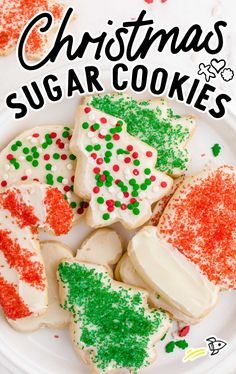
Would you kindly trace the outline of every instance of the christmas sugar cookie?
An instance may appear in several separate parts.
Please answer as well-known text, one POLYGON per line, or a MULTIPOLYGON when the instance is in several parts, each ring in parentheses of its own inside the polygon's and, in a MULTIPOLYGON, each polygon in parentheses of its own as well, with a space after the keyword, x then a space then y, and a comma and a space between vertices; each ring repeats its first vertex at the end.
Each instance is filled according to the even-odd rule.
MULTIPOLYGON (((14 329, 23 332, 35 331, 41 328, 46 327, 54 329, 61 329, 67 327, 70 321, 70 313, 60 307, 60 305, 56 275, 58 264, 64 259, 69 259, 73 257, 73 250, 62 243, 55 241, 41 242, 41 252, 46 270, 46 275, 48 286, 48 308, 44 314, 36 317, 32 316, 8 321, 14 329)), ((83 261, 111 266, 116 264, 122 255, 122 247, 120 239, 118 235, 114 230, 108 229, 102 229, 94 232, 83 242, 77 253, 76 258, 83 261)))
POLYGON ((152 226, 144 226, 131 240, 128 247, 128 252, 131 261, 136 271, 152 290, 156 292, 169 304, 183 314, 187 315, 190 319, 199 320, 208 314, 214 307, 218 299, 219 288, 206 277, 195 264, 190 261, 176 249, 169 244, 160 239, 157 235, 156 228, 152 226))
POLYGON ((40 315, 46 311, 47 303, 47 284, 45 274, 45 269, 40 252, 40 247, 37 234, 37 229, 42 228, 56 235, 66 234, 70 230, 72 222, 72 211, 65 199, 58 189, 35 182, 30 184, 19 185, 8 189, 4 192, 0 193, 0 210, 1 208, 0 220, 0 303, 6 318, 14 320, 32 315, 40 315))
POLYGON ((78 156, 75 181, 75 192, 83 198, 90 201, 90 205, 86 218, 92 227, 106 226, 119 221, 126 227, 130 229, 140 226, 151 217, 151 204, 161 198, 168 193, 172 185, 172 179, 155 169, 156 154, 155 150, 126 132, 126 122, 87 106, 79 106, 76 117, 76 126, 70 144, 71 151, 78 156))
POLYGON ((115 271, 115 278, 120 281, 133 286, 145 289, 148 293, 148 300, 149 304, 158 309, 162 309, 170 313, 175 320, 189 324, 195 324, 201 321, 199 319, 195 319, 185 314, 176 308, 167 301, 161 297, 159 293, 155 291, 143 280, 134 267, 127 253, 125 253, 120 260, 117 265, 115 271))
POLYGON ((3 191, 7 188, 17 183, 35 180, 45 183, 58 188, 64 195, 73 209, 74 215, 74 220, 78 220, 83 214, 88 204, 77 197, 73 191, 74 174, 76 158, 69 150, 69 143, 71 138, 72 132, 71 128, 62 126, 49 126, 47 127, 37 127, 26 131, 13 140, 8 145, 0 154, 0 163, 2 166, 0 169, 0 190, 3 191))
POLYGON ((115 369, 126 368, 131 372, 136 372, 140 369, 149 365, 154 361, 156 354, 154 346, 166 332, 171 325, 168 316, 164 313, 148 307, 146 292, 113 280, 109 276, 106 267, 73 260, 65 260, 58 266, 58 277, 60 288, 61 301, 64 308, 71 312, 73 320, 71 326, 72 339, 76 350, 84 362, 90 366, 93 373, 108 373, 115 369))
POLYGON ((173 181, 173 185, 170 191, 170 192, 157 202, 155 206, 150 220, 150 224, 154 226, 157 226, 160 219, 167 205, 174 193, 177 189, 184 179, 184 176, 178 178, 173 181))
MULTIPOLYGON (((0 55, 8 55, 14 50, 16 46, 21 33, 29 21, 37 14, 44 11, 50 11, 54 18, 54 27, 58 27, 63 15, 66 6, 59 1, 49 0, 1 0, 0 19, 0 55)), ((39 32, 39 27, 36 27, 31 33, 26 43, 26 55, 31 59, 38 59, 42 57, 46 51, 48 43, 48 34, 39 32)))
POLYGON ((217 169, 209 170, 205 170, 197 175, 186 179, 183 184, 179 187, 170 201, 159 223, 158 228, 160 236, 170 243, 189 259, 192 263, 197 264, 203 273, 207 276, 209 280, 224 288, 231 289, 236 288, 236 182, 236 169, 229 166, 222 166, 217 169))
POLYGON ((138 101, 133 98, 123 94, 107 94, 103 95, 94 95, 85 99, 86 104, 94 107, 106 113, 122 119, 127 123, 127 130, 129 134, 134 136, 156 149, 157 153, 156 168, 162 172, 175 176, 182 175, 185 171, 190 161, 190 156, 186 148, 186 146, 193 134, 195 126, 195 119, 191 116, 185 116, 175 115, 172 110, 168 105, 165 99, 161 98, 153 100, 138 101))
POLYGON ((60 304, 58 290, 58 285, 56 277, 57 268, 60 261, 64 258, 73 258, 72 250, 60 242, 52 241, 40 243, 42 257, 45 265, 47 282, 48 286, 48 306, 46 312, 42 315, 36 317, 34 316, 30 316, 23 318, 15 320, 8 320, 11 326, 16 330, 23 332, 29 332, 38 330, 38 329, 46 327, 54 329, 61 329, 66 327, 69 323, 70 317, 70 313, 60 307, 60 304))

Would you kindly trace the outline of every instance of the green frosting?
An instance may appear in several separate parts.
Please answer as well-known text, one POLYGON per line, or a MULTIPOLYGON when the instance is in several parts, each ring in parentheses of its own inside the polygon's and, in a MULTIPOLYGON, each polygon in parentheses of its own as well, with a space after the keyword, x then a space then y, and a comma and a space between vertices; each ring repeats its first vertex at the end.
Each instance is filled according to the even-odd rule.
MULTIPOLYGON (((174 115, 172 110, 168 108, 166 117, 163 116, 161 104, 153 109, 148 101, 139 102, 130 97, 126 97, 121 94, 117 95, 109 95, 97 95, 93 96, 88 100, 87 104, 92 106, 106 113, 122 119, 127 123, 127 129, 128 133, 140 139, 157 150, 157 157, 156 168, 161 171, 171 175, 174 174, 176 169, 182 171, 186 170, 190 158, 186 149, 181 148, 190 137, 190 130, 180 123, 174 126, 172 121, 182 117, 178 115, 174 115)), ((161 101, 163 106, 166 104, 164 99, 161 101)))
POLYGON ((135 372, 143 366, 148 366, 149 362, 149 354, 148 349, 150 340, 162 325, 164 319, 168 317, 164 314, 152 309, 146 310, 143 305, 143 295, 139 292, 134 293, 131 288, 128 290, 120 286, 115 289, 111 287, 111 279, 106 273, 100 272, 95 269, 75 262, 73 263, 64 262, 59 265, 58 271, 60 279, 67 290, 67 295, 65 303, 61 306, 72 313, 75 323, 79 324, 81 332, 80 341, 75 342, 81 350, 88 348, 92 362, 97 368, 105 372, 109 368, 120 368, 125 367, 131 369, 135 372))

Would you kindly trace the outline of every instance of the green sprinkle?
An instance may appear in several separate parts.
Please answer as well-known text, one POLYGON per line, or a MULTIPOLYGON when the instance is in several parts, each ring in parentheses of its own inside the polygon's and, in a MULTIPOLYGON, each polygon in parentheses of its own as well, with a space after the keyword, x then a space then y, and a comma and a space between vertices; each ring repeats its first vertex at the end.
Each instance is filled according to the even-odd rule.
POLYGON ((162 337, 161 340, 162 341, 166 338, 167 334, 166 332, 162 337))
POLYGON ((83 130, 84 129, 88 129, 89 127, 89 126, 88 122, 84 122, 82 125, 83 130))
POLYGON ((97 200, 98 204, 103 204, 105 200, 104 199, 103 197, 98 197, 97 200))
POLYGON ((20 168, 20 164, 17 162, 15 162, 14 165, 15 169, 19 169, 20 168))
POLYGON ((137 197, 139 195, 138 192, 139 191, 132 191, 131 195, 134 197, 137 197))
POLYGON ((133 161, 133 163, 135 166, 139 166, 140 165, 140 161, 136 159, 133 161))
POLYGON ((178 348, 183 349, 183 350, 188 347, 188 342, 187 344, 186 340, 178 340, 180 341, 176 341, 175 344, 178 348))
POLYGON ((26 158, 26 159, 28 162, 32 162, 33 158, 31 155, 28 155, 26 158))
POLYGON ((113 137, 109 134, 108 133, 105 137, 106 142, 107 141, 110 141, 112 138, 113 137))
POLYGON ((33 155, 34 158, 39 158, 40 156, 41 155, 37 152, 34 152, 33 155))
POLYGON ((110 218, 110 214, 108 213, 104 213, 103 216, 103 220, 108 220, 110 218))
POLYGON ((23 147, 23 152, 24 154, 28 154, 30 151, 30 149, 26 147, 24 149, 23 147))
POLYGON ((104 160, 105 163, 108 164, 109 164, 111 160, 109 159, 111 158, 105 157, 104 160))
POLYGON ((146 175, 150 175, 151 174, 151 170, 148 168, 146 168, 145 167, 144 172, 146 175))
POLYGON ((94 131, 95 130, 98 130, 100 127, 101 126, 97 123, 96 122, 93 126, 94 131))
POLYGON ((105 153, 105 157, 111 158, 110 157, 112 156, 112 152, 110 151, 106 151, 105 153))
POLYGON ((114 145, 112 144, 114 143, 108 142, 106 145, 107 150, 108 149, 112 149, 114 145))
POLYGON ((212 150, 212 154, 213 152, 214 157, 216 157, 220 154, 221 150, 221 146, 218 144, 213 144, 215 145, 211 148, 212 150))
POLYGON ((57 179, 58 182, 61 183, 62 183, 62 182, 64 178, 62 176, 58 176, 57 179))
POLYGON ((91 152, 93 150, 93 146, 91 145, 87 145, 85 149, 86 149, 87 152, 91 152))
POLYGON ((47 143, 43 143, 42 146, 43 149, 45 149, 49 146, 48 145, 47 143))
POLYGON ((100 144, 96 144, 94 147, 94 148, 95 151, 99 151, 101 149, 101 145, 100 144))
POLYGON ((115 205, 116 207, 120 207, 121 206, 121 202, 119 201, 115 201, 115 205))
POLYGON ((31 151, 32 153, 37 152, 37 147, 35 146, 34 145, 31 149, 31 151))
POLYGON ((70 160, 75 160, 76 158, 76 156, 72 154, 70 154, 69 157, 70 160))
POLYGON ((145 183, 147 186, 151 185, 151 180, 147 178, 146 180, 145 178, 145 183))
POLYGON ((15 144, 14 143, 11 147, 12 152, 13 151, 16 151, 18 148, 19 147, 15 144))
POLYGON ((140 214, 140 210, 138 208, 134 208, 133 211, 134 216, 135 215, 139 215, 140 214))
POLYGON ((19 148, 20 147, 22 146, 22 142, 18 140, 17 142, 16 140, 16 144, 19 148))
POLYGON ((32 163, 33 168, 34 167, 38 167, 39 163, 37 160, 33 160, 32 163))
POLYGON ((64 131, 62 134, 62 135, 64 138, 68 138, 70 134, 69 131, 64 131))
POLYGON ((45 165, 45 169, 49 171, 52 169, 52 164, 49 163, 45 165))
POLYGON ((77 205, 76 202, 71 202, 70 205, 71 208, 74 209, 78 206, 77 205))
POLYGON ((147 185, 145 184, 141 184, 141 190, 145 191, 147 189, 147 185))
POLYGON ((54 153, 53 156, 54 159, 56 160, 60 159, 60 154, 58 153, 54 153))
POLYGON ((135 185, 136 184, 136 180, 133 178, 129 180, 129 184, 131 185, 135 185))
POLYGON ((175 346, 175 342, 173 341, 172 341, 168 343, 165 347, 166 352, 168 353, 172 353, 174 350, 175 346))
POLYGON ((131 210, 133 209, 133 204, 128 204, 127 207, 130 211, 131 210))

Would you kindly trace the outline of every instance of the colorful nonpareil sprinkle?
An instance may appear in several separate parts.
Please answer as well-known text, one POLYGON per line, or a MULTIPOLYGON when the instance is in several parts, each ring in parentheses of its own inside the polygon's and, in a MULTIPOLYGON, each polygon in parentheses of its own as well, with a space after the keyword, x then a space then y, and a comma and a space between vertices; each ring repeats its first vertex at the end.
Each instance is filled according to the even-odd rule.
POLYGON ((154 335, 165 325, 166 314, 149 308, 144 300, 144 294, 137 290, 123 286, 119 283, 112 280, 106 273, 94 268, 90 265, 81 264, 74 262, 64 262, 59 265, 58 272, 60 281, 67 291, 66 298, 62 308, 69 310, 72 314, 74 322, 74 342, 79 349, 88 353, 91 361, 95 368, 104 372, 109 369, 124 368, 128 368, 136 373, 139 368, 150 365, 150 351, 155 343, 155 339, 154 335))
POLYGON ((123 121, 107 115, 93 108, 89 111, 90 107, 81 107, 81 113, 78 119, 78 124, 72 139, 72 150, 75 143, 76 152, 81 152, 85 165, 82 169, 83 173, 76 175, 77 180, 84 178, 87 182, 82 187, 83 192, 87 192, 91 198, 90 202, 91 212, 94 218, 95 224, 104 222, 111 223, 112 221, 119 220, 129 225, 151 215, 151 204, 167 193, 172 183, 172 179, 159 172, 155 168, 155 151, 151 148, 137 139, 126 133, 126 126, 123 121), (86 165, 86 175, 84 172, 86 165))
POLYGON ((233 167, 225 166, 214 170, 206 171, 199 175, 188 179, 181 185, 171 200, 160 221, 159 226, 160 235, 182 253, 191 261, 196 264, 209 279, 216 284, 229 288, 236 288, 236 192, 236 173, 233 167))
POLYGON ((186 326, 182 328, 178 331, 178 335, 181 337, 183 337, 187 336, 190 330, 190 326, 186 326))
MULTIPOLYGON (((54 27, 58 25, 64 13, 65 6, 59 2, 48 0, 2 0, 1 2, 0 21, 0 55, 9 54, 15 47, 18 41, 20 35, 26 25, 30 19, 40 12, 44 11, 48 11, 53 14, 55 23, 54 27)), ((44 54, 48 41, 48 36, 39 32, 40 25, 37 25, 30 34, 26 44, 26 52, 29 57, 34 58, 38 58, 44 54)))
POLYGON ((71 128, 62 126, 53 126, 51 127, 39 127, 31 129, 20 135, 7 146, 0 154, 0 162, 3 166, 0 171, 0 190, 4 191, 7 188, 20 182, 27 182, 36 180, 58 188, 63 193, 65 198, 69 203, 73 209, 75 221, 83 214, 88 206, 87 202, 82 201, 79 197, 74 194, 74 174, 76 163, 76 157, 69 151, 69 144, 72 134, 71 128))
POLYGON ((185 171, 190 160, 190 157, 185 147, 187 142, 190 138, 194 127, 194 119, 191 117, 182 117, 178 115, 174 115, 172 110, 167 105, 165 99, 160 99, 153 103, 150 101, 139 102, 133 98, 120 94, 112 94, 108 95, 95 95, 87 99, 87 103, 98 109, 123 120, 127 123, 127 130, 129 134, 139 138, 144 142, 156 149, 157 155, 156 168, 171 175, 177 175, 181 174, 185 171))
POLYGON ((216 157, 220 154, 221 150, 221 146, 220 145, 216 143, 215 145, 214 143, 214 145, 211 149, 214 156, 215 157, 216 157))
POLYGON ((172 341, 167 344, 165 348, 166 352, 168 353, 172 353, 177 345, 178 349, 179 348, 184 350, 185 349, 188 347, 188 343, 184 340, 180 340, 178 341, 172 341))

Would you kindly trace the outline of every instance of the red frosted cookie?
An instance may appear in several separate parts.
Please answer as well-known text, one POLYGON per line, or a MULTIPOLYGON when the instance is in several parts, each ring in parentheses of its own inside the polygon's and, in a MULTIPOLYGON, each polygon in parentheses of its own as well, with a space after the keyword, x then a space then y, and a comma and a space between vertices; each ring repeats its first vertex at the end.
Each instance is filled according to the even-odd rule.
MULTIPOLYGON (((65 5, 58 1, 50 0, 2 0, 0 10, 0 55, 9 55, 15 47, 18 41, 20 35, 29 20, 42 11, 50 11, 54 17, 54 27, 57 27, 64 13, 65 5)), ((44 54, 48 41, 48 35, 39 33, 37 27, 31 33, 26 44, 26 52, 28 57, 32 59, 38 59, 44 54)))
POLYGON ((198 265, 205 275, 214 283, 224 288, 231 289, 236 288, 236 169, 229 166, 223 166, 217 169, 204 171, 195 176, 187 178, 176 191, 159 222, 158 229, 160 236, 170 243, 194 263, 198 265))

